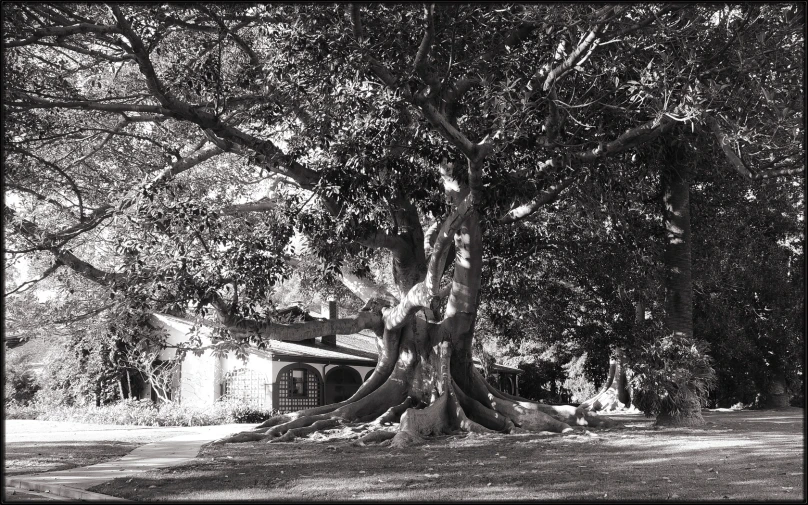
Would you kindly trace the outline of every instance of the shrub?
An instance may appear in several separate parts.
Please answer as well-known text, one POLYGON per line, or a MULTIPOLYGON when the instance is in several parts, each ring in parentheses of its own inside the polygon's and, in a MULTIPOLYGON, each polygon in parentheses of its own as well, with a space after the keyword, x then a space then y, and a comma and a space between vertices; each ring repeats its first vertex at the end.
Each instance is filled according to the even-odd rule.
POLYGON ((563 387, 571 393, 571 399, 572 403, 581 403, 594 396, 598 392, 593 383, 588 380, 585 374, 585 367, 588 357, 587 353, 585 353, 578 358, 574 358, 569 362, 562 366, 568 378, 563 382, 563 387))
POLYGON ((216 403, 221 404, 220 408, 227 412, 228 419, 233 419, 228 422, 241 423, 259 423, 277 414, 277 411, 258 408, 252 405, 239 400, 227 399, 222 399, 216 403))
POLYGON ((5 369, 3 378, 4 382, 4 399, 7 405, 11 402, 21 405, 28 405, 33 399, 40 387, 36 379, 36 375, 34 371, 24 369, 23 365, 15 365, 7 363, 5 369))
POLYGON ((257 408, 238 400, 226 400, 218 401, 211 407, 186 406, 176 403, 155 404, 149 400, 133 400, 129 399, 100 406, 81 406, 57 404, 33 403, 28 406, 15 405, 12 409, 6 409, 6 419, 33 419, 55 421, 66 421, 99 424, 154 426, 202 426, 233 423, 258 423, 274 415, 276 411, 257 408))
POLYGON ((6 401, 4 410, 5 412, 5 419, 22 419, 33 420, 38 419, 38 417, 41 413, 41 408, 34 403, 22 404, 12 400, 10 401, 6 401))
POLYGON ((708 392, 716 385, 716 375, 710 358, 706 352, 706 345, 694 339, 672 334, 650 344, 641 347, 640 359, 633 359, 633 376, 631 380, 634 393, 633 404, 649 416, 665 412, 676 417, 688 401, 688 391, 697 397, 703 406, 706 402, 708 392))

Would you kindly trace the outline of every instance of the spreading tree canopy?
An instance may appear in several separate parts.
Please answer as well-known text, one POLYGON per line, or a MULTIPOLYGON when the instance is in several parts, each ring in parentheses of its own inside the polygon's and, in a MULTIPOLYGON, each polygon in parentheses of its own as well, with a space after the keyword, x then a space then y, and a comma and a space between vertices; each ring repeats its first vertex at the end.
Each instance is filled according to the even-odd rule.
MULTIPOLYGON (((340 421, 402 418, 396 445, 452 430, 570 429, 570 424, 598 424, 597 418, 570 408, 543 406, 501 393, 484 382, 470 358, 487 248, 514 236, 526 255, 538 235, 552 236, 549 216, 563 201, 563 191, 591 180, 612 181, 626 192, 603 193, 610 199, 639 198, 660 177, 652 155, 658 143, 675 141, 722 154, 713 169, 723 177, 757 179, 799 171, 803 165, 802 82, 804 8, 798 5, 688 5, 656 3, 592 7, 584 5, 239 5, 5 4, 4 131, 6 261, 27 257, 42 277, 67 271, 99 287, 95 299, 134 312, 193 309, 236 347, 267 338, 295 340, 372 328, 378 336, 379 362, 373 374, 349 401, 270 419, 261 429, 236 438, 241 440, 300 433, 340 421), (298 266, 302 251, 318 259, 323 277, 341 283, 365 303, 358 313, 335 320, 285 324, 275 321, 267 293, 298 266), (382 255, 391 259, 387 285, 371 280, 370 265, 382 255)), ((512 253, 503 250, 496 260, 508 264, 512 253)))

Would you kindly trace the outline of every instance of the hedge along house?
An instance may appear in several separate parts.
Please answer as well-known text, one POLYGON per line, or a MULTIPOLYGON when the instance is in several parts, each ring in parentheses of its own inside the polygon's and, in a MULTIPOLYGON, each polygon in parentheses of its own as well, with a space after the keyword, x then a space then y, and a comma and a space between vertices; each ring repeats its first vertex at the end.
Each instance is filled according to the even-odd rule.
MULTIPOLYGON (((359 333, 348 335, 329 335, 298 342, 268 340, 263 350, 256 347, 249 349, 245 361, 231 353, 217 356, 209 348, 198 356, 188 351, 180 364, 172 386, 171 398, 181 403, 201 406, 208 405, 223 397, 243 400, 258 408, 288 412, 338 402, 349 398, 371 374, 377 362, 376 336, 367 330, 359 333)), ((211 327, 202 327, 193 332, 194 322, 183 318, 162 314, 152 314, 152 325, 168 332, 167 346, 186 344, 193 334, 199 337, 202 346, 211 346, 211 327)), ((494 371, 500 374, 500 383, 506 386, 505 391, 516 393, 516 376, 521 370, 495 365, 494 371)), ((296 306, 280 312, 296 314, 308 320, 317 318, 320 314, 309 314, 296 306)), ((160 352, 159 360, 173 360, 177 350, 169 347, 160 352)), ((329 318, 337 318, 337 303, 333 301, 323 308, 329 318)))

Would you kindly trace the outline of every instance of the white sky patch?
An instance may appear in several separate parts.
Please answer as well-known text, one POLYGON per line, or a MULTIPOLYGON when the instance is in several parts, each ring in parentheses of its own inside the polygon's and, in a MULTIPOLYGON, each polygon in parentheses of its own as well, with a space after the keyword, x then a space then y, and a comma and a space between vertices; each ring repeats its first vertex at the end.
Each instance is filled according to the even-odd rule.
POLYGON ((49 289, 35 289, 35 295, 40 303, 46 302, 56 298, 57 294, 56 291, 49 289))
POLYGON ((730 17, 730 21, 735 18, 742 18, 740 7, 736 7, 732 8, 727 6, 723 9, 723 13, 721 10, 714 12, 710 19, 711 24, 717 25, 721 22, 722 16, 729 13, 730 17))
POLYGON ((610 216, 607 216, 605 220, 604 221, 604 228, 607 233, 611 233, 614 227, 613 228, 612 220, 610 216))
POLYGON ((777 244, 788 249, 795 254, 799 253, 802 240, 801 241, 801 237, 795 235, 791 235, 787 237, 778 241, 777 244))

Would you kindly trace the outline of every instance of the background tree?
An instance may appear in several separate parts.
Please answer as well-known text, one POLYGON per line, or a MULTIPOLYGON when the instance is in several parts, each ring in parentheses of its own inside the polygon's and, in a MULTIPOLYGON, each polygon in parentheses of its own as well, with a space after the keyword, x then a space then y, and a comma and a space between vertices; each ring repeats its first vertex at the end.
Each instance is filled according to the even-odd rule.
POLYGON ((751 186, 739 179, 708 179, 695 180, 692 205, 694 212, 694 247, 702 253, 694 256, 694 330, 711 344, 718 377, 718 389, 713 397, 718 405, 727 407, 737 403, 752 404, 760 393, 768 406, 786 406, 791 393, 802 390, 804 330, 801 312, 804 307, 804 194, 797 181, 774 180, 751 186))

